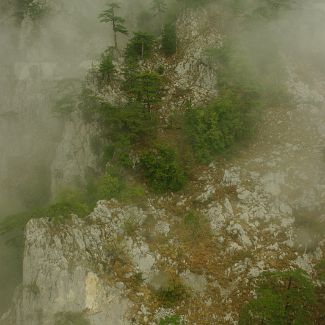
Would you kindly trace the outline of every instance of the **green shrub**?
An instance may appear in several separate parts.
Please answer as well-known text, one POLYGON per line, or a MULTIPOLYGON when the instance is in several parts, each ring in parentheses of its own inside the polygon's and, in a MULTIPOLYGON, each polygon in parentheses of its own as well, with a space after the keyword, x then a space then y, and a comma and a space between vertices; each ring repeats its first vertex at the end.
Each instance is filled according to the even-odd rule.
POLYGON ((60 312, 55 315, 55 321, 54 325, 90 325, 90 321, 89 320, 85 318, 84 314, 80 312, 60 312))
POLYGON ((305 271, 299 270, 294 271, 274 272, 273 273, 267 272, 262 275, 259 282, 259 286, 256 290, 256 298, 251 300, 241 311, 239 325, 264 324, 276 325, 295 324, 313 324, 312 315, 315 302, 315 288, 305 271))
POLYGON ((157 121, 156 116, 150 113, 142 104, 136 102, 134 103, 130 103, 123 107, 115 110, 109 118, 108 124, 109 124, 116 136, 123 134, 129 137, 131 145, 138 144, 145 142, 148 138, 152 139, 155 138, 157 125, 157 121))
POLYGON ((211 161, 215 155, 220 153, 229 148, 234 142, 250 132, 251 124, 251 111, 254 109, 250 105, 248 98, 246 104, 242 97, 230 91, 222 93, 214 102, 207 106, 188 110, 185 115, 185 129, 189 143, 191 144, 195 156, 200 162, 207 163, 211 161))
POLYGON ((107 173, 107 174, 99 178, 97 185, 97 200, 109 200, 113 198, 117 199, 121 196, 120 195, 124 188, 124 185, 121 180, 117 175, 113 175, 112 173, 107 173))
POLYGON ((69 190, 65 190, 59 195, 55 203, 44 209, 43 213, 43 217, 48 217, 56 223, 60 223, 65 221, 71 214, 75 214, 79 217, 84 217, 90 213, 90 209, 86 202, 84 194, 80 192, 69 190))
POLYGON ((107 146, 105 147, 103 157, 105 164, 109 159, 126 167, 132 167, 133 163, 130 159, 129 154, 134 146, 141 144, 142 145, 155 139, 157 128, 157 121, 156 116, 151 113, 140 103, 133 102, 121 107, 110 108, 106 111, 102 113, 101 123, 102 127, 102 136, 108 140, 107 146))
POLYGON ((97 96, 93 90, 85 87, 86 88, 83 88, 79 97, 79 101, 78 108, 82 115, 83 120, 87 123, 91 123, 95 121, 100 121, 101 113, 106 110, 109 105, 102 102, 97 96))
POLYGON ((115 67, 113 62, 113 58, 109 51, 106 51, 102 54, 98 70, 98 82, 100 87, 112 80, 115 72, 115 67))
POLYGON ((181 165, 176 153, 173 149, 165 145, 159 145, 143 154, 140 160, 140 165, 144 175, 146 178, 148 183, 152 188, 156 192, 172 191, 176 191, 181 190, 184 186, 186 182, 186 175, 184 169, 181 165))
POLYGON ((163 90, 162 79, 161 75, 160 75, 155 72, 145 71, 146 72, 141 72, 134 75, 131 83, 131 87, 128 90, 129 94, 134 98, 134 100, 141 103, 149 110, 159 103, 160 103, 163 95, 163 90))
POLYGON ((172 55, 176 53, 177 45, 176 27, 175 24, 165 24, 162 33, 162 48, 163 52, 167 55, 172 55))
POLYGON ((129 42, 126 49, 126 58, 131 61, 134 60, 149 58, 153 50, 154 42, 154 36, 151 35, 147 33, 141 32, 136 32, 129 42))
POLYGON ((177 315, 172 315, 174 316, 168 316, 164 318, 159 321, 159 325, 182 325, 186 324, 181 320, 181 317, 177 315))

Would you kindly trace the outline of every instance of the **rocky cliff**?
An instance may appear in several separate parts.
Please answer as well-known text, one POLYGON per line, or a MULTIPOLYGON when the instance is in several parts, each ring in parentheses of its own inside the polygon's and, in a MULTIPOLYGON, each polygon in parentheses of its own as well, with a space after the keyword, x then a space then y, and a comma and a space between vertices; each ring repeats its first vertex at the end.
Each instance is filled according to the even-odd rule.
MULTIPOLYGON (((23 282, 17 290, 12 307, 0 320, 6 325, 53 325, 61 318, 73 315, 94 325, 154 324, 167 315, 179 314, 190 324, 237 324, 240 307, 254 292, 257 277, 265 270, 281 270, 298 267, 303 269, 313 277, 315 264, 324 256, 325 248, 324 227, 325 182, 324 153, 325 91, 323 83, 316 83, 312 87, 302 82, 294 69, 288 62, 288 88, 294 99, 295 107, 270 108, 263 118, 256 137, 245 149, 237 149, 236 154, 227 160, 219 160, 206 167, 198 167, 186 193, 161 196, 149 196, 141 206, 129 206, 116 201, 100 201, 90 215, 82 219, 72 215, 63 225, 45 218, 30 221, 27 225, 23 269, 23 282), (175 304, 169 305, 166 292, 176 295, 175 304)), ((153 70, 163 65, 169 78, 162 116, 168 116, 175 109, 184 109, 189 101, 196 105, 216 96, 214 70, 204 58, 204 49, 223 42, 218 32, 200 25, 208 16, 205 11, 194 15, 190 12, 180 19, 177 26, 181 41, 179 54, 171 60, 157 56, 145 66, 153 70)), ((93 168, 95 161, 90 152, 90 138, 93 127, 84 125, 77 116, 67 124, 52 167, 55 189, 59 184, 70 183, 76 176, 81 177, 89 167, 93 168)), ((107 89, 103 95, 110 99, 117 90, 107 89)))
POLYGON ((53 324, 60 313, 76 312, 81 314, 93 324, 154 324, 165 315, 180 314, 191 324, 235 324, 238 319, 238 310, 253 290, 256 278, 265 270, 281 270, 292 267, 300 267, 313 276, 315 264, 323 257, 325 247, 323 206, 324 202, 325 171, 322 160, 322 150, 324 143, 324 100, 321 92, 311 89, 300 81, 294 73, 290 72, 289 87, 295 98, 298 108, 286 110, 275 109, 265 116, 258 138, 247 148, 230 161, 201 170, 191 185, 192 192, 183 195, 177 194, 160 197, 150 197, 141 207, 120 205, 117 201, 101 201, 90 215, 83 220, 74 215, 64 225, 58 225, 46 219, 32 220, 27 224, 24 260, 24 278, 11 311, 3 317, 5 324, 53 324), (183 299, 173 307, 166 305, 159 294, 171 283, 179 283, 184 290, 183 299), (200 219, 185 219, 195 210, 200 219), (298 125, 305 128, 303 133, 296 129, 298 125))

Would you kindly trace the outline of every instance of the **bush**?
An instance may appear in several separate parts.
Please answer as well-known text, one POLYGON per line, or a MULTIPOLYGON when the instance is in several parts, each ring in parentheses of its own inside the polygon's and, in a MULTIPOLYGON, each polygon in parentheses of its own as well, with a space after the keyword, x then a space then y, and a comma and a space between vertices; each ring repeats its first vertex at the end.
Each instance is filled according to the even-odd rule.
POLYGON ((162 48, 163 52, 167 55, 172 55, 176 53, 177 46, 176 27, 174 24, 165 24, 162 33, 162 48))
POLYGON ((162 78, 160 75, 155 72, 145 71, 146 72, 141 72, 134 75, 132 80, 130 84, 132 86, 128 90, 129 93, 136 101, 141 103, 149 110, 159 103, 161 100, 163 95, 162 78))
POLYGON ((181 320, 181 317, 177 315, 172 315, 174 316, 168 316, 164 318, 159 321, 159 325, 182 325, 186 324, 181 320))
POLYGON ((150 35, 151 34, 141 32, 137 32, 136 34, 135 32, 133 37, 129 42, 126 49, 126 57, 127 59, 132 61, 133 60, 144 59, 150 57, 151 54, 153 49, 154 41, 154 36, 150 35))
POLYGON ((145 196, 145 189, 140 185, 134 181, 126 181, 126 178, 123 174, 123 169, 117 170, 119 169, 110 167, 110 170, 103 175, 95 179, 91 179, 88 183, 86 193, 88 206, 93 207, 95 206, 98 200, 106 200, 115 199, 120 200, 124 202, 140 202, 145 196))
POLYGON ((117 199, 122 191, 123 189, 123 185, 119 177, 108 173, 106 175, 102 176, 99 180, 97 184, 97 199, 100 200, 109 200, 113 198, 117 199))
POLYGON ((240 96, 230 91, 224 93, 207 107, 203 107, 188 110, 185 115, 185 129, 188 140, 192 147, 197 160, 203 163, 207 163, 211 161, 215 155, 222 152, 243 136, 249 133, 251 125, 251 112, 253 109, 249 102, 245 103, 240 96))
POLYGON ((152 141, 156 136, 156 130, 157 122, 156 117, 152 114, 141 104, 136 102, 134 103, 130 103, 123 107, 109 108, 107 111, 103 112, 103 116, 101 122, 103 128, 102 132, 105 139, 109 139, 109 142, 105 149, 105 154, 103 158, 106 159, 105 164, 108 160, 112 160, 121 164, 126 167, 132 167, 132 162, 130 159, 129 154, 134 146, 152 141))
POLYGON ((71 214, 75 214, 79 217, 84 217, 90 213, 90 209, 86 201, 84 194, 76 191, 66 190, 61 193, 55 203, 51 205, 43 211, 43 216, 47 216, 56 223, 60 223, 65 221, 71 214))
POLYGON ((113 62, 113 58, 109 51, 105 51, 102 55, 98 70, 98 82, 100 87, 112 80, 113 77, 115 72, 115 67, 113 62))
POLYGON ((295 324, 313 324, 312 317, 313 308, 315 303, 315 290, 312 282, 304 271, 299 270, 294 271, 276 272, 271 273, 267 272, 262 275, 259 282, 259 286, 256 290, 256 298, 251 300, 248 304, 245 305, 240 315, 239 325, 264 324, 276 325, 295 324))
POLYGON ((88 88, 83 88, 80 95, 78 108, 82 115, 83 120, 87 123, 91 123, 95 121, 100 121, 100 120, 102 113, 106 111, 109 105, 100 101, 94 91, 88 88))
POLYGON ((171 148, 165 145, 159 145, 143 154, 140 160, 140 165, 144 175, 152 189, 157 192, 172 191, 176 191, 181 190, 184 186, 186 182, 186 176, 183 167, 182 167, 175 151, 171 148))
POLYGON ((144 142, 148 139, 153 139, 156 134, 157 121, 156 117, 147 110, 142 104, 135 102, 136 103, 131 103, 122 108, 114 110, 109 118, 108 124, 110 124, 110 128, 112 128, 114 133, 118 136, 124 134, 128 136, 132 145, 138 144, 144 142))

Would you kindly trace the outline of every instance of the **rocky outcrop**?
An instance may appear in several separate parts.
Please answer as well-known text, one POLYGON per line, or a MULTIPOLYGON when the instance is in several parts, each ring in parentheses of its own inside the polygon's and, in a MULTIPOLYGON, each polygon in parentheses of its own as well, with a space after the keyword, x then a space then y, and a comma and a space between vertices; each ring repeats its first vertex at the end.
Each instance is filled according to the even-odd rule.
MULTIPOLYGON (((31 220, 27 225, 24 258, 24 277, 11 310, 2 317, 3 324, 30 325, 53 325, 58 315, 71 312, 80 314, 93 325, 157 324, 159 319, 167 315, 179 314, 190 324, 237 324, 239 309, 247 299, 253 295, 257 278, 263 271, 278 270, 300 267, 313 276, 315 264, 324 257, 325 247, 324 232, 316 233, 314 229, 323 229, 325 174, 322 158, 324 143, 324 97, 300 81, 292 71, 289 80, 289 88, 296 100, 297 108, 272 108, 266 114, 255 141, 227 162, 218 161, 205 168, 201 167, 186 193, 168 195, 161 197, 149 197, 140 207, 123 205, 115 201, 99 201, 94 211, 84 219, 73 216, 60 225, 48 219, 31 220), (166 303, 164 293, 170 289, 177 298, 173 305, 166 303), (315 226, 308 228, 310 221, 315 226)), ((216 95, 213 68, 201 59, 204 48, 221 42, 217 32, 199 27, 207 15, 203 10, 199 15, 183 17, 177 27, 181 36, 180 54, 170 61, 160 56, 144 64, 143 68, 155 69, 162 64, 170 81, 164 102, 167 116, 173 109, 186 109, 185 99, 196 105, 216 95)), ((56 178, 53 184, 53 192, 57 191, 60 184, 69 183, 77 176, 82 178, 97 163, 89 150, 94 127, 83 124, 77 115, 66 123, 62 141, 58 148, 52 171, 56 178)))

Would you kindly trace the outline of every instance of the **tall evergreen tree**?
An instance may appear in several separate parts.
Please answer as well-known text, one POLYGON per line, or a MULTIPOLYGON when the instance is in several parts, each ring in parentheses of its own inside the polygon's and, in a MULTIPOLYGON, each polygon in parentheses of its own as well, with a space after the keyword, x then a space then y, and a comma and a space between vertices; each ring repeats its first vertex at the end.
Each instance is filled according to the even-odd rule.
POLYGON ((127 58, 131 59, 135 59, 139 58, 143 59, 149 57, 152 51, 154 43, 154 37, 151 35, 147 33, 140 32, 136 32, 133 37, 130 41, 128 45, 126 50, 126 54, 127 58))
POLYGON ((170 55, 174 54, 176 51, 177 46, 177 42, 176 29, 175 24, 165 24, 162 33, 162 48, 165 54, 170 55))
POLYGON ((132 84, 132 88, 129 89, 129 91, 136 101, 141 103, 149 110, 150 110, 161 101, 163 94, 163 90, 161 76, 156 73, 148 71, 138 73, 138 74, 134 76, 134 81, 132 84))
POLYGON ((116 15, 116 10, 120 8, 120 6, 116 3, 111 3, 109 4, 108 5, 108 9, 104 10, 99 16, 100 22, 108 23, 112 23, 112 27, 114 34, 114 44, 116 49, 118 49, 117 38, 117 33, 126 34, 127 36, 128 32, 126 28, 123 24, 125 21, 125 19, 121 17, 116 15))

